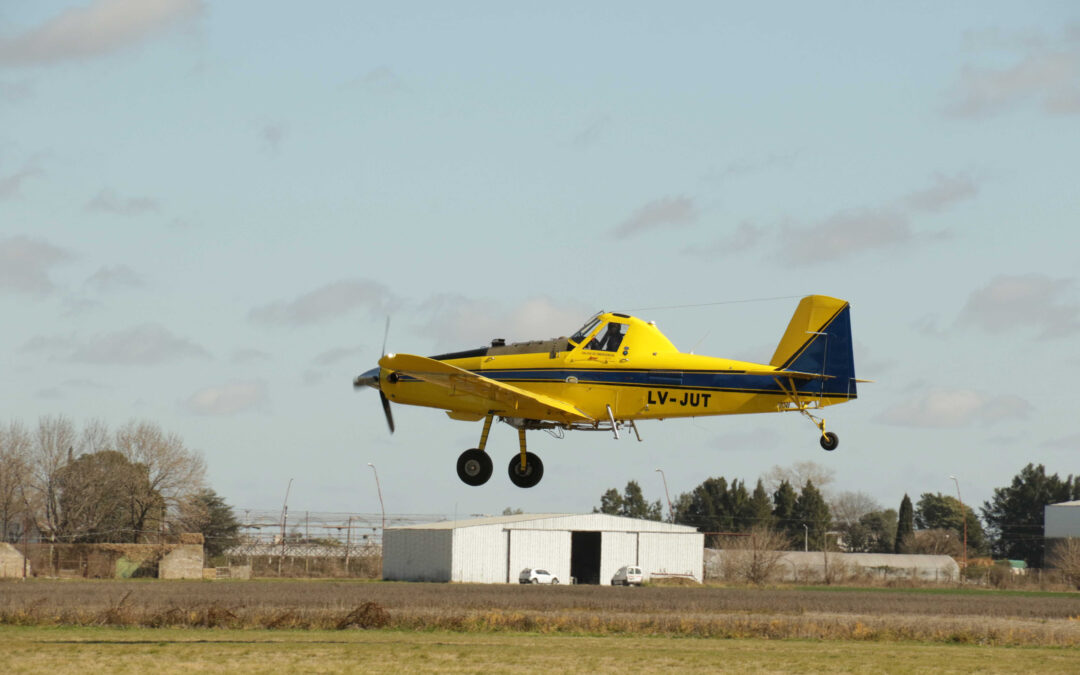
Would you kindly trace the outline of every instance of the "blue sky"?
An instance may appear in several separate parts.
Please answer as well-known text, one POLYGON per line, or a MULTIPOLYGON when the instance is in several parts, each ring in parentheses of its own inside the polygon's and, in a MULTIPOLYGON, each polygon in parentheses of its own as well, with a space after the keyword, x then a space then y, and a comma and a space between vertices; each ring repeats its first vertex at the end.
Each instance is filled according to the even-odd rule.
POLYGON ((292 477, 291 510, 377 512, 369 461, 377 464, 388 512, 452 514, 591 510, 604 490, 638 480, 651 500, 664 494, 655 468, 664 468, 673 496, 717 475, 753 481, 773 466, 812 460, 835 471, 834 491, 861 490, 894 508, 904 493, 951 492, 957 474, 967 501, 981 503, 1030 461, 1062 474, 1073 473, 1080 432, 1066 383, 1080 371, 1077 213, 1080 209, 1080 12, 1073 3, 775 3, 755 6, 715 3, 317 3, 97 0, 4 3, 0 13, 0 422, 62 413, 77 421, 146 419, 177 433, 206 457, 211 485, 238 508, 274 508, 292 477), (602 434, 530 435, 530 447, 545 460, 545 479, 531 491, 512 487, 502 469, 517 448, 514 430, 496 426, 489 444, 497 470, 488 486, 468 489, 454 475, 455 457, 478 440, 481 425, 450 421, 440 411, 395 407, 399 432, 388 435, 375 392, 351 390, 352 377, 376 364, 390 314, 390 350, 424 354, 478 346, 493 338, 526 339, 568 334, 595 310, 644 310, 682 350, 767 362, 801 294, 830 294, 851 301, 858 374, 873 379, 856 402, 827 411, 842 445, 826 455, 812 426, 794 414, 643 423, 643 443, 602 434))

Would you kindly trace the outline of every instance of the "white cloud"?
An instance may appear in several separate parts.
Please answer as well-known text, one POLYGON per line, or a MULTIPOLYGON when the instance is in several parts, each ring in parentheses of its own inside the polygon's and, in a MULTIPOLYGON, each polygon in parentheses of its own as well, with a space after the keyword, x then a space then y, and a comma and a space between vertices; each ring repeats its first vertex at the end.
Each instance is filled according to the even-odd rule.
POLYGON ((127 329, 95 336, 87 340, 82 340, 73 336, 37 336, 28 341, 21 349, 26 352, 44 352, 61 361, 102 365, 145 366, 166 364, 191 358, 209 359, 210 355, 204 348, 186 339, 176 336, 159 324, 144 324, 127 329))
POLYGON ((356 347, 344 347, 336 348, 325 351, 314 357, 313 363, 320 366, 329 366, 337 364, 352 357, 365 357, 369 360, 377 360, 381 355, 373 352, 367 347, 360 346, 356 347))
POLYGON ((850 257, 864 252, 910 246, 917 238, 906 214, 894 208, 879 208, 839 212, 813 225, 805 227, 785 227, 781 229, 779 251, 781 259, 786 263, 799 266, 825 263, 850 257))
POLYGON ((1003 420, 1024 418, 1032 409, 1031 404, 1019 397, 1011 395, 989 396, 967 389, 933 388, 916 395, 878 416, 878 421, 892 425, 925 428, 961 428, 977 423, 990 425, 1003 420))
POLYGON ((958 318, 958 324, 978 327, 989 333, 999 333, 1015 330, 1035 329, 1041 338, 1054 338, 1070 336, 1080 331, 1080 305, 1065 301, 1062 297, 1072 286, 1072 280, 1032 273, 1024 275, 1001 275, 993 278, 986 286, 973 292, 969 297, 958 318))
POLYGON ((227 416, 254 410, 265 409, 268 403, 268 389, 264 380, 234 381, 220 386, 205 388, 192 394, 183 404, 184 408, 193 414, 211 416, 227 416))
POLYGON ((35 162, 30 162, 17 172, 4 176, 0 176, 0 200, 12 198, 19 196, 22 185, 30 178, 42 175, 42 172, 35 162))
POLYGON ((142 279, 136 272, 126 265, 103 266, 86 280, 86 284, 100 292, 108 292, 116 290, 142 287, 144 283, 142 279))
POLYGON ((100 56, 139 42, 197 17, 204 10, 202 0, 95 0, 87 5, 68 9, 38 26, 18 35, 0 38, 0 66, 41 65, 100 56))
POLYGON ((640 207, 627 219, 618 225, 614 230, 614 235, 626 237, 637 235, 649 230, 686 226, 695 222, 698 217, 698 209, 693 199, 685 196, 666 197, 649 202, 640 207))
POLYGON ((53 291, 55 286, 50 276, 51 269, 73 257, 68 251, 41 240, 19 235, 0 240, 0 291, 8 291, 38 295, 43 295, 53 291))
POLYGON ((334 282, 321 287, 290 301, 278 301, 254 308, 249 313, 249 319, 258 323, 299 326, 322 322, 363 308, 373 315, 387 314, 396 301, 388 288, 379 282, 363 279, 334 282))
POLYGON ((156 199, 146 197, 126 198, 119 197, 115 191, 110 188, 104 188, 98 194, 85 205, 84 210, 91 212, 108 213, 127 216, 140 215, 161 210, 159 203, 156 199))
POLYGON ((435 336, 438 348, 454 350, 477 347, 489 344, 492 338, 505 338, 508 342, 543 339, 568 335, 578 328, 596 310, 576 303, 557 304, 544 297, 534 297, 511 307, 483 299, 471 299, 454 295, 440 295, 425 301, 419 309, 430 317, 420 328, 424 334, 435 336))
POLYGON ((271 355, 264 351, 252 348, 242 348, 234 351, 229 359, 231 363, 237 365, 245 365, 253 363, 265 362, 272 359, 271 355))
POLYGON ((1009 52, 1010 63, 1005 66, 965 66, 949 89, 945 113, 959 117, 984 117, 1032 103, 1040 105, 1043 111, 1050 114, 1080 114, 1080 41, 1068 33, 1063 40, 1056 40, 1044 35, 1029 35, 1022 38, 1010 39, 999 36, 980 45, 993 53, 990 58, 998 62, 1002 61, 1001 51, 1009 52))
POLYGON ((972 178, 963 175, 949 176, 937 174, 933 184, 926 188, 914 191, 905 197, 902 202, 910 211, 937 212, 958 202, 975 197, 978 191, 978 186, 972 178))
POLYGON ((731 233, 706 245, 692 244, 685 247, 682 252, 689 255, 704 257, 722 257, 745 253, 755 248, 762 243, 766 236, 765 228, 743 221, 731 233))
POLYGON ((266 150, 272 153, 276 153, 287 136, 289 132, 289 126, 283 123, 272 123, 262 126, 259 130, 259 138, 266 150))

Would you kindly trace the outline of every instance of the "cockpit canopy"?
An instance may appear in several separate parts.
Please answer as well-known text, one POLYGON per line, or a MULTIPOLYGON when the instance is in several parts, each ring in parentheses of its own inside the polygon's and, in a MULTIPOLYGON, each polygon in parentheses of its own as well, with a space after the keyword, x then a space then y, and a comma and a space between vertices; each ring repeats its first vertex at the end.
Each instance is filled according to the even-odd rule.
POLYGON ((625 352, 632 344, 635 349, 654 351, 676 351, 673 345, 659 331, 653 323, 648 323, 625 314, 599 312, 569 338, 570 349, 582 348, 588 350, 615 352, 621 349, 625 352))

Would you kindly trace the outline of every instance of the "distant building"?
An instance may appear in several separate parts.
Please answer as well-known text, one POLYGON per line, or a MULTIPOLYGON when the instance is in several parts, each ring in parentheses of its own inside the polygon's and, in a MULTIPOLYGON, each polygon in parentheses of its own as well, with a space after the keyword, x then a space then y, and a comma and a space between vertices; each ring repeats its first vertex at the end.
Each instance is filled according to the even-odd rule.
MULTIPOLYGON (((954 582, 959 579, 960 567, 952 557, 945 555, 892 554, 820 552, 787 551, 782 553, 776 569, 776 579, 782 581, 801 583, 822 581, 831 575, 839 579, 866 577, 881 579, 908 579, 938 582, 954 582)), ((706 551, 706 564, 710 577, 722 578, 726 551, 710 549, 706 551)), ((740 552, 731 552, 737 556, 740 552)))
POLYGON ((609 584, 617 569, 627 564, 642 567, 647 578, 674 576, 691 578, 699 582, 703 579, 703 535, 693 527, 601 514, 522 514, 388 528, 383 535, 383 578, 387 580, 484 583, 518 583, 519 572, 525 568, 541 568, 550 572, 563 583, 609 584))
POLYGON ((1080 500, 1076 500, 1044 506, 1044 536, 1048 539, 1059 539, 1080 537, 1080 500))

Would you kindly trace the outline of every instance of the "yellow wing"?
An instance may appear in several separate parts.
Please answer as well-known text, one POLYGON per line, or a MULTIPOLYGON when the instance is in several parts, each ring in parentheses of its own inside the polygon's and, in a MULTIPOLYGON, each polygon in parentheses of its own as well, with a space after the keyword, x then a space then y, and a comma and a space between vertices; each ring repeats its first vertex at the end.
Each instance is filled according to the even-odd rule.
POLYGON ((492 413, 508 416, 567 422, 594 421, 573 405, 559 399, 529 391, 490 379, 446 363, 420 356, 405 354, 387 354, 379 362, 380 367, 448 389, 451 395, 456 393, 472 395, 488 401, 492 413))

